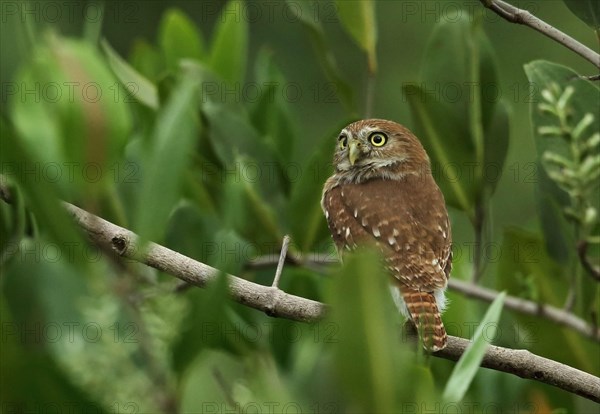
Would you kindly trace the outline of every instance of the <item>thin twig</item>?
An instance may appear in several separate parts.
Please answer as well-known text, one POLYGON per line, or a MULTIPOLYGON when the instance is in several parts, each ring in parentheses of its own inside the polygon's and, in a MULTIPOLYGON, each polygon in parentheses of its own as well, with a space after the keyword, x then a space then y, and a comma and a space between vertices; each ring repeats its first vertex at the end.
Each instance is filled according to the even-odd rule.
MULTIPOLYGON (((110 246, 121 256, 140 262, 178 278, 195 286, 204 287, 212 281, 216 280, 220 272, 216 269, 155 243, 149 243, 144 246, 140 245, 136 234, 68 203, 62 203, 79 226, 83 228, 93 242, 102 246, 110 246)), ((482 366, 551 385, 600 403, 600 378, 558 362, 541 357, 523 350, 517 350, 492 346, 486 352, 482 366)), ((230 293, 232 298, 241 304, 261 310, 272 316, 281 317, 302 322, 314 322, 324 317, 326 309, 324 304, 280 291, 277 303, 270 302, 273 288, 253 283, 228 274, 230 293)), ((466 339, 449 336, 447 348, 431 355, 456 361, 463 354, 469 343, 466 339)))
POLYGON ((592 264, 589 260, 587 256, 588 243, 584 239, 577 244, 577 252, 581 263, 583 267, 590 276, 596 280, 600 282, 600 269, 592 264))
MULTIPOLYGON (((569 328, 593 340, 600 342, 600 328, 591 325, 575 315, 553 306, 542 304, 512 296, 506 296, 504 303, 504 307, 521 313, 540 317, 564 326, 569 328)), ((450 279, 449 284, 449 288, 454 291, 460 292, 466 296, 491 302, 500 294, 495 290, 486 288, 456 279, 450 279)))
POLYGON ((576 298, 575 286, 570 286, 563 306, 563 310, 566 312, 572 312, 575 306, 576 298))
POLYGON ((274 279, 272 285, 273 288, 279 288, 279 283, 283 269, 290 241, 289 235, 285 235, 283 239, 279 260, 277 266, 274 279))
POLYGON ((541 33, 566 47, 592 63, 600 70, 600 55, 594 51, 573 38, 533 15, 533 14, 526 10, 518 8, 501 0, 479 0, 483 5, 510 22, 527 26, 541 33))

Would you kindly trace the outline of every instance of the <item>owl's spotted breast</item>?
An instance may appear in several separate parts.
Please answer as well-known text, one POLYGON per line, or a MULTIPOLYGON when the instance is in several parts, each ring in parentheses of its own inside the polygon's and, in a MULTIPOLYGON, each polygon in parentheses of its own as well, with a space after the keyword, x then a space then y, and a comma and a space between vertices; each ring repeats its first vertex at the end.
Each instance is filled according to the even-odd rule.
POLYGON ((441 193, 435 184, 430 182, 431 177, 408 176, 401 180, 393 181, 375 179, 358 184, 337 185, 324 192, 323 204, 331 234, 339 250, 351 250, 360 245, 375 244, 382 252, 389 270, 402 286, 418 289, 433 290, 446 287, 447 279, 451 265, 451 232, 447 215, 441 193), (444 208, 438 210, 440 203, 444 208))

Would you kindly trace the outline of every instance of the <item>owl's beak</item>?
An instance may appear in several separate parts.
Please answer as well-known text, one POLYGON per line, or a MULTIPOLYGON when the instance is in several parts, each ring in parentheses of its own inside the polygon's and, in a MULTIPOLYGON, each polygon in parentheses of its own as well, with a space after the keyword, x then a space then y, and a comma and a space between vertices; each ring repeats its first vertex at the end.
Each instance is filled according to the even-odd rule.
POLYGON ((350 163, 353 166, 357 160, 360 156, 361 152, 360 145, 359 141, 355 140, 351 140, 349 143, 349 150, 348 155, 350 163))

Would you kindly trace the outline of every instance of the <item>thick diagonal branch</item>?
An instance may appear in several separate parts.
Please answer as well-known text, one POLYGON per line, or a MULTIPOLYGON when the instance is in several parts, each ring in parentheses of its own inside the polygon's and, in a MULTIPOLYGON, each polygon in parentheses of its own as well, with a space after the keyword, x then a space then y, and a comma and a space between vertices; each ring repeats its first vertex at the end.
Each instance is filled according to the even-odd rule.
MULTIPOLYGON (((155 243, 148 243, 142 250, 136 234, 68 203, 62 203, 79 226, 85 230, 93 242, 103 247, 111 248, 120 256, 140 262, 164 272, 195 286, 204 287, 219 276, 220 271, 155 243)), ((484 358, 482 366, 551 385, 600 403, 600 378, 558 362, 541 357, 524 350, 519 350, 490 346, 484 358)), ((241 304, 263 311, 269 315, 304 322, 316 321, 323 317, 327 307, 319 302, 288 294, 276 288, 256 284, 232 275, 228 275, 231 297, 241 304)), ((450 336, 447 348, 432 355, 451 360, 458 360, 469 344, 469 340, 450 336)), ((4 182, 0 180, 0 197, 10 202, 10 193, 5 186, 4 182)))

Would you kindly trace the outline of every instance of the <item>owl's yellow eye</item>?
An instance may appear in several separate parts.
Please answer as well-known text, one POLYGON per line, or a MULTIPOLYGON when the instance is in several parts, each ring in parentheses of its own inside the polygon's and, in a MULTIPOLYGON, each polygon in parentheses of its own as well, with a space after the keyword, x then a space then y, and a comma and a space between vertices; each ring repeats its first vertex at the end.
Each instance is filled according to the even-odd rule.
POLYGON ((347 137, 346 135, 342 135, 338 138, 340 149, 344 150, 347 146, 347 137))
POLYGON ((384 145, 387 141, 387 137, 386 135, 382 133, 377 132, 370 135, 369 139, 372 145, 376 147, 380 147, 384 145))

